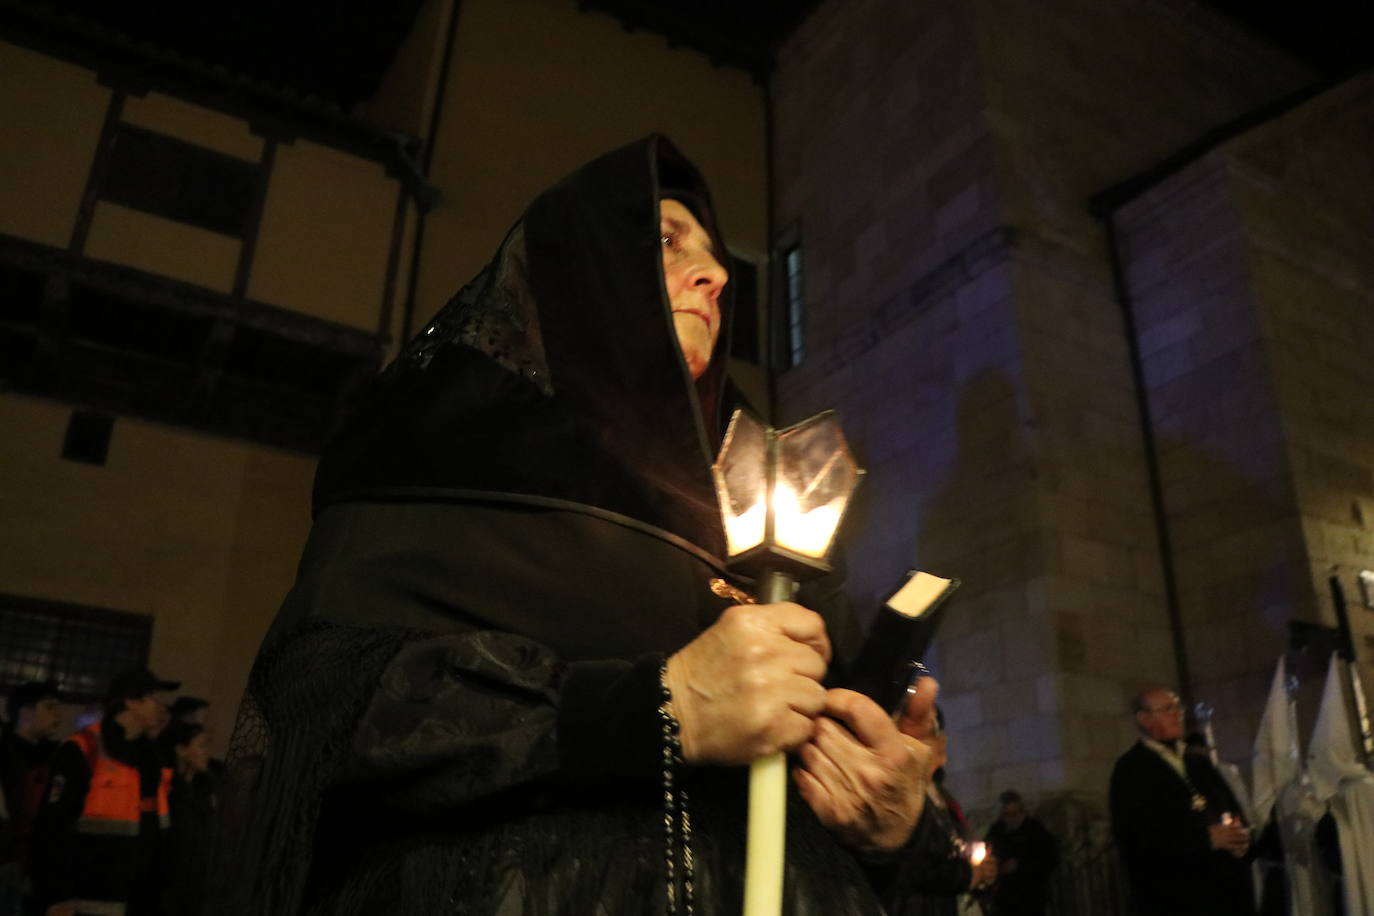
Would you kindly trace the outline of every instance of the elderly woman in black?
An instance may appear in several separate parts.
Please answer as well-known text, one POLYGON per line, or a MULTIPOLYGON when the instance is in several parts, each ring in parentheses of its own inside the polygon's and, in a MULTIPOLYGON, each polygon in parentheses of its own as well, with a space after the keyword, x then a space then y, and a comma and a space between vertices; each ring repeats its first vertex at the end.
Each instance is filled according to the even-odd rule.
POLYGON ((652 137, 594 160, 536 199, 507 237, 491 264, 453 299, 383 374, 321 461, 315 485, 315 523, 295 584, 259 654, 234 743, 236 779, 222 905, 230 912, 542 914, 736 913, 742 898, 744 763, 777 750, 797 751, 788 836, 787 906, 790 913, 879 914, 861 864, 903 847, 920 815, 929 753, 860 695, 823 687, 848 624, 827 613, 826 588, 796 604, 745 604, 720 563, 724 541, 709 474, 723 394, 724 250, 700 176, 664 139, 652 137))

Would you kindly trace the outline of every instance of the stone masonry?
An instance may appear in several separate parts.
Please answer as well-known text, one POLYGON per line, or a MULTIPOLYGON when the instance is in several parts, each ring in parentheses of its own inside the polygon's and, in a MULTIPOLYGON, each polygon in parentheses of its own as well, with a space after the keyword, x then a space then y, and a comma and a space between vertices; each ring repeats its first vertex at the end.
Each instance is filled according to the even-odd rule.
MULTIPOLYGON (((870 475, 847 535, 853 597, 861 614, 912 564, 965 580, 932 652, 951 732, 951 786, 972 807, 986 806, 1007 786, 1040 797, 1067 792, 1101 800, 1113 760, 1134 739, 1125 700, 1144 684, 1179 681, 1165 598, 1137 389, 1104 226, 1088 206, 1093 195, 1144 171, 1213 128, 1304 85, 1307 75, 1187 3, 996 0, 835 0, 821 4, 782 49, 773 83, 775 227, 797 232, 802 244, 807 358, 777 380, 780 421, 835 406, 870 475)), ((1222 252, 1243 263, 1254 250, 1235 225, 1242 217, 1223 206, 1212 214, 1222 252)), ((1242 519, 1225 523, 1296 545, 1303 529, 1294 516, 1286 529, 1247 507, 1242 519)), ((1293 459, 1258 426, 1245 434, 1269 443, 1270 462, 1254 482, 1262 496, 1293 459)), ((1254 723, 1225 721, 1230 756, 1243 756, 1254 723)), ((1256 609, 1237 605, 1203 632, 1228 633, 1256 609)), ((1281 646, 1257 636, 1251 659, 1267 656, 1267 671, 1281 646)), ((1242 328, 1227 329, 1228 340, 1258 337, 1242 328)), ((1236 698, 1225 692, 1208 698, 1221 709, 1236 698)), ((1298 613, 1280 598, 1270 614, 1298 613)), ((1259 372, 1254 386, 1274 385, 1259 372)))

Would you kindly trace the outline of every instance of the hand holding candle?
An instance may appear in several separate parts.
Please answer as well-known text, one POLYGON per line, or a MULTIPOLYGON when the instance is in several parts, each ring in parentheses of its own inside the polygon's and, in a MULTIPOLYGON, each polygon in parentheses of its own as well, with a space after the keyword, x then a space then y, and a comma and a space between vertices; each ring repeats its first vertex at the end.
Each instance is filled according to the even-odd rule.
POLYGON ((673 697, 674 713, 679 722, 684 761, 693 764, 744 764, 771 753, 793 749, 813 735, 815 717, 823 711, 826 695, 820 684, 832 653, 822 618, 813 612, 793 603, 736 606, 726 610, 717 622, 669 659, 666 678, 673 697))
POLYGON ((1209 828, 1210 843, 1213 849, 1228 852, 1238 858, 1243 857, 1249 848, 1251 838, 1249 830, 1242 820, 1236 817, 1230 812, 1222 812, 1218 823, 1209 828))

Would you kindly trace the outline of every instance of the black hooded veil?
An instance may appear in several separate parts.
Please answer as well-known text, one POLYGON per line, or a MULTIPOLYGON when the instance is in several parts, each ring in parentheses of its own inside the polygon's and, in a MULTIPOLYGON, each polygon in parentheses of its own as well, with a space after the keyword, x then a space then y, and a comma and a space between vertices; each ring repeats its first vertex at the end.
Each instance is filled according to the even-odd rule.
MULTIPOLYGON (((297 579, 258 655, 231 748, 231 774, 218 858, 215 912, 265 914, 619 914, 664 912, 665 896, 661 754, 656 714, 659 664, 712 623, 730 602, 712 593, 724 541, 709 475, 724 359, 693 383, 678 346, 663 282, 657 201, 672 196, 692 209, 723 251, 701 177, 662 137, 651 137, 594 160, 537 198, 509 234, 491 264, 457 295, 383 373, 321 461, 315 485, 315 521, 297 579)), ((742 898, 744 769, 688 768, 699 914, 737 913, 742 898)), ((788 912, 796 914, 880 913, 861 870, 794 797, 789 820, 788 912)))

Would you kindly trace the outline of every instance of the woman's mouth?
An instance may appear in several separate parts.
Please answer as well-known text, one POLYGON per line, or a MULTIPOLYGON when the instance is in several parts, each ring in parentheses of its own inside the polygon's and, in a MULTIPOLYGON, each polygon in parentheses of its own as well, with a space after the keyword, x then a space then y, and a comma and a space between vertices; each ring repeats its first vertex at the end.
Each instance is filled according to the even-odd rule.
POLYGON ((682 308, 678 309, 674 309, 674 314, 686 314, 695 316, 702 320, 709 330, 713 328, 712 316, 708 313, 701 310, 690 308, 682 308))

